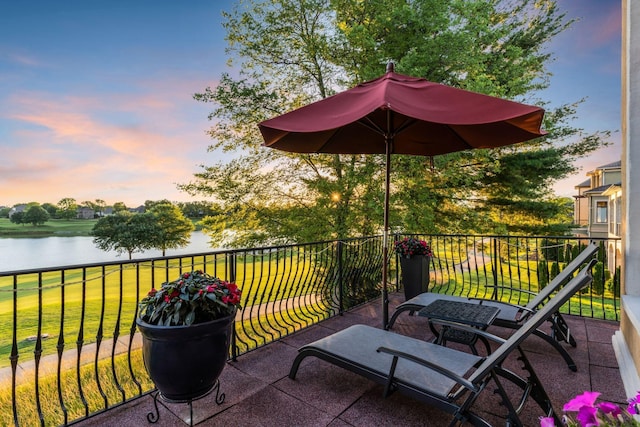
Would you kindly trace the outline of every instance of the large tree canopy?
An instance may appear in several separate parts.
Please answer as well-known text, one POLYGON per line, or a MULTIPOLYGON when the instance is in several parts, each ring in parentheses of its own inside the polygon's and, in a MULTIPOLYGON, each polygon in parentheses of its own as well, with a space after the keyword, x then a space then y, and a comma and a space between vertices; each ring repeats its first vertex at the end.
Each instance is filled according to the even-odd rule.
POLYGON ((544 125, 550 136, 500 149, 461 152, 429 159, 407 156, 392 156, 392 193, 390 225, 394 231, 419 232, 487 232, 556 233, 566 231, 570 222, 565 201, 553 197, 552 184, 575 170, 572 162, 606 144, 607 132, 588 135, 570 125, 580 103, 551 107, 536 94, 549 85, 547 63, 554 58, 545 50, 549 40, 572 24, 552 0, 527 0, 256 0, 240 2, 225 18, 231 72, 222 76, 218 85, 194 96, 197 100, 213 103, 210 149, 236 153, 230 162, 205 165, 192 182, 180 186, 187 192, 211 196, 225 208, 224 213, 205 218, 205 227, 219 244, 244 245, 311 240, 372 234, 382 231, 384 156, 295 154, 263 148, 257 123, 381 75, 388 60, 396 62, 396 71, 469 90, 543 106, 547 109, 544 125))

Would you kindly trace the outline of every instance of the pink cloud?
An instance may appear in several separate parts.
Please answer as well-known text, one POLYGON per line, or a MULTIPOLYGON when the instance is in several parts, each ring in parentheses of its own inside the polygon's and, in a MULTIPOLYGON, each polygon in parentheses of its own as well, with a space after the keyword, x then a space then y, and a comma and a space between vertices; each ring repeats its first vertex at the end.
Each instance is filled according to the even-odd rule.
POLYGON ((22 126, 12 133, 11 146, 3 148, 4 166, 0 166, 0 185, 3 189, 3 203, 25 201, 55 202, 64 197, 74 197, 77 201, 99 199, 137 204, 149 199, 190 200, 189 196, 177 191, 175 183, 188 182, 206 154, 206 148, 210 141, 204 132, 209 126, 204 108, 200 117, 190 117, 183 113, 195 104, 190 92, 182 93, 172 85, 170 96, 152 91, 142 95, 116 94, 79 95, 57 97, 47 93, 15 93, 10 101, 12 108, 11 120, 22 126))

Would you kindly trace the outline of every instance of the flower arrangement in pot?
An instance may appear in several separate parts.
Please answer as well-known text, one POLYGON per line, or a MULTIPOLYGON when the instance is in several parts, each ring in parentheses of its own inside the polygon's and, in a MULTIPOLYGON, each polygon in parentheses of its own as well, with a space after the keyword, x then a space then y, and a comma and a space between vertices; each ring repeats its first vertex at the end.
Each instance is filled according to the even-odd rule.
POLYGON ((417 239, 412 237, 406 237, 403 239, 395 242, 395 252, 404 258, 410 258, 414 256, 423 256, 432 257, 433 255, 432 250, 430 246, 426 241, 417 239))
POLYGON ((419 294, 427 291, 430 278, 429 273, 429 266, 430 260, 433 255, 432 248, 426 241, 410 237, 406 237, 403 239, 396 241, 394 246, 395 252, 399 256, 402 269, 402 281, 404 289, 405 300, 409 300, 419 294))
POLYGON ((222 318, 235 313, 236 309, 240 307, 240 298, 241 292, 235 284, 227 282, 199 270, 183 274, 176 280, 163 283, 159 290, 153 289, 139 302, 139 318, 150 324, 166 326, 192 325, 222 318))
POLYGON ((152 289, 139 303, 139 311, 136 323, 143 337, 143 357, 146 369, 164 399, 176 402, 193 400, 206 394, 214 388, 228 358, 231 333, 236 311, 241 308, 241 292, 235 284, 219 279, 199 270, 181 274, 179 278, 163 283, 160 289, 152 289), (203 363, 193 363, 195 357, 203 363))

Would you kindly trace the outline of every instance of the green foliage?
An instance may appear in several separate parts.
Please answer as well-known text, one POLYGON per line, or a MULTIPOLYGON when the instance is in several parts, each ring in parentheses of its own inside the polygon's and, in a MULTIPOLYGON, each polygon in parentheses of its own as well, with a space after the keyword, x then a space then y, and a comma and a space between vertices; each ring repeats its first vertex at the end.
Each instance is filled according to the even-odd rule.
POLYGON ((34 205, 29 208, 24 215, 23 220, 24 223, 29 223, 34 226, 41 225, 48 221, 50 217, 49 213, 45 209, 38 205, 34 205))
POLYGON ((549 279, 552 280, 560 273, 559 263, 557 262, 553 262, 551 266, 551 270, 550 272, 549 279))
POLYGON ((26 212, 15 212, 11 215, 10 220, 11 222, 15 224, 22 224, 26 223, 25 219, 24 221, 25 213, 26 212))
POLYGON ((383 74, 385 63, 392 58, 398 72, 470 90, 521 101, 530 100, 547 108, 544 126, 550 135, 534 141, 494 150, 476 150, 439 156, 430 161, 417 157, 393 155, 390 228, 405 232, 449 233, 470 232, 565 234, 571 222, 571 204, 552 195, 552 184, 574 172, 574 161, 607 144, 608 132, 586 133, 571 126, 580 102, 551 107, 535 95, 549 84, 549 43, 572 23, 553 0, 540 7, 536 0, 497 2, 482 0, 304 0, 255 0, 245 2, 224 14, 231 71, 222 75, 217 85, 193 96, 196 100, 212 104, 211 149, 243 153, 230 161, 203 166, 192 182, 180 185, 183 190, 215 199, 225 209, 208 213, 203 223, 212 240, 230 246, 250 246, 378 234, 382 228, 384 156, 297 154, 261 149, 262 138, 255 124, 383 74))
POLYGON ((170 326, 192 325, 222 318, 234 314, 236 307, 241 309, 240 300, 241 292, 235 284, 227 282, 199 270, 181 274, 178 279, 163 283, 160 289, 152 289, 139 303, 139 318, 148 323, 157 325, 170 326))
POLYGON ((206 216, 215 215, 220 209, 211 202, 201 201, 197 201, 195 202, 177 202, 176 204, 187 218, 202 218, 206 216))
POLYGON ((152 205, 147 213, 153 217, 158 228, 157 232, 153 236, 155 237, 152 246, 162 250, 162 255, 165 256, 167 249, 174 249, 186 246, 189 243, 191 234, 195 227, 192 222, 185 217, 179 207, 174 205, 169 202, 163 202, 152 205))
POLYGON ((541 289, 545 287, 550 281, 549 274, 548 265, 547 261, 543 260, 539 261, 538 262, 537 274, 538 276, 538 281, 540 288, 541 289))
POLYGON ((43 203, 42 206, 49 214, 51 218, 57 218, 56 215, 58 209, 57 206, 51 203, 43 203))
POLYGON ((63 198, 57 203, 58 209, 56 212, 56 217, 58 218, 65 219, 69 220, 77 217, 77 212, 78 206, 75 199, 71 198, 63 198))
POLYGON ((620 286, 621 272, 621 268, 617 266, 614 274, 613 277, 608 280, 607 281, 607 288, 616 298, 620 297, 620 286))
POLYGON ((594 294, 599 295, 603 295, 606 281, 610 278, 610 271, 606 270, 602 262, 597 262, 593 268, 593 280, 591 285, 591 289, 594 294))
POLYGON ((132 253, 153 248, 156 242, 160 241, 160 229, 157 225, 154 217, 150 214, 131 214, 127 212, 119 212, 119 213, 99 219, 92 229, 93 241, 98 248, 106 251, 110 250, 114 250, 119 253, 127 252, 131 260, 132 253))
POLYGON ((114 213, 123 212, 129 211, 126 205, 122 202, 116 202, 115 204, 114 202, 113 209, 114 213))

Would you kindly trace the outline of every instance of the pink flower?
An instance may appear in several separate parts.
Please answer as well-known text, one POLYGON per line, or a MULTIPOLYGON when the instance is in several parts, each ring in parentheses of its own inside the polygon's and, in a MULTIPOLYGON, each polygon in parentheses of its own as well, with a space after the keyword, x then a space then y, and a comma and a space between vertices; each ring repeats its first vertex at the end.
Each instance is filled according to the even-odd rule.
POLYGON ((622 413, 622 411, 619 406, 609 402, 602 402, 596 405, 598 409, 600 409, 603 413, 607 414, 611 414, 612 416, 616 417, 622 413))
POLYGON ((555 427, 554 417, 540 417, 540 427, 555 427))
POLYGON ((576 418, 580 423, 581 427, 594 427, 600 425, 598 418, 596 416, 597 408, 590 406, 584 406, 581 407, 576 418))
POLYGON ((628 404, 627 410, 630 414, 635 415, 639 415, 637 406, 640 401, 640 392, 638 392, 636 396, 634 398, 630 398, 628 401, 629 405, 628 404))
POLYGON ((573 399, 566 403, 563 408, 563 411, 579 411, 583 406, 590 407, 594 407, 595 402, 600 393, 598 392, 585 391, 582 395, 578 395, 573 399))

